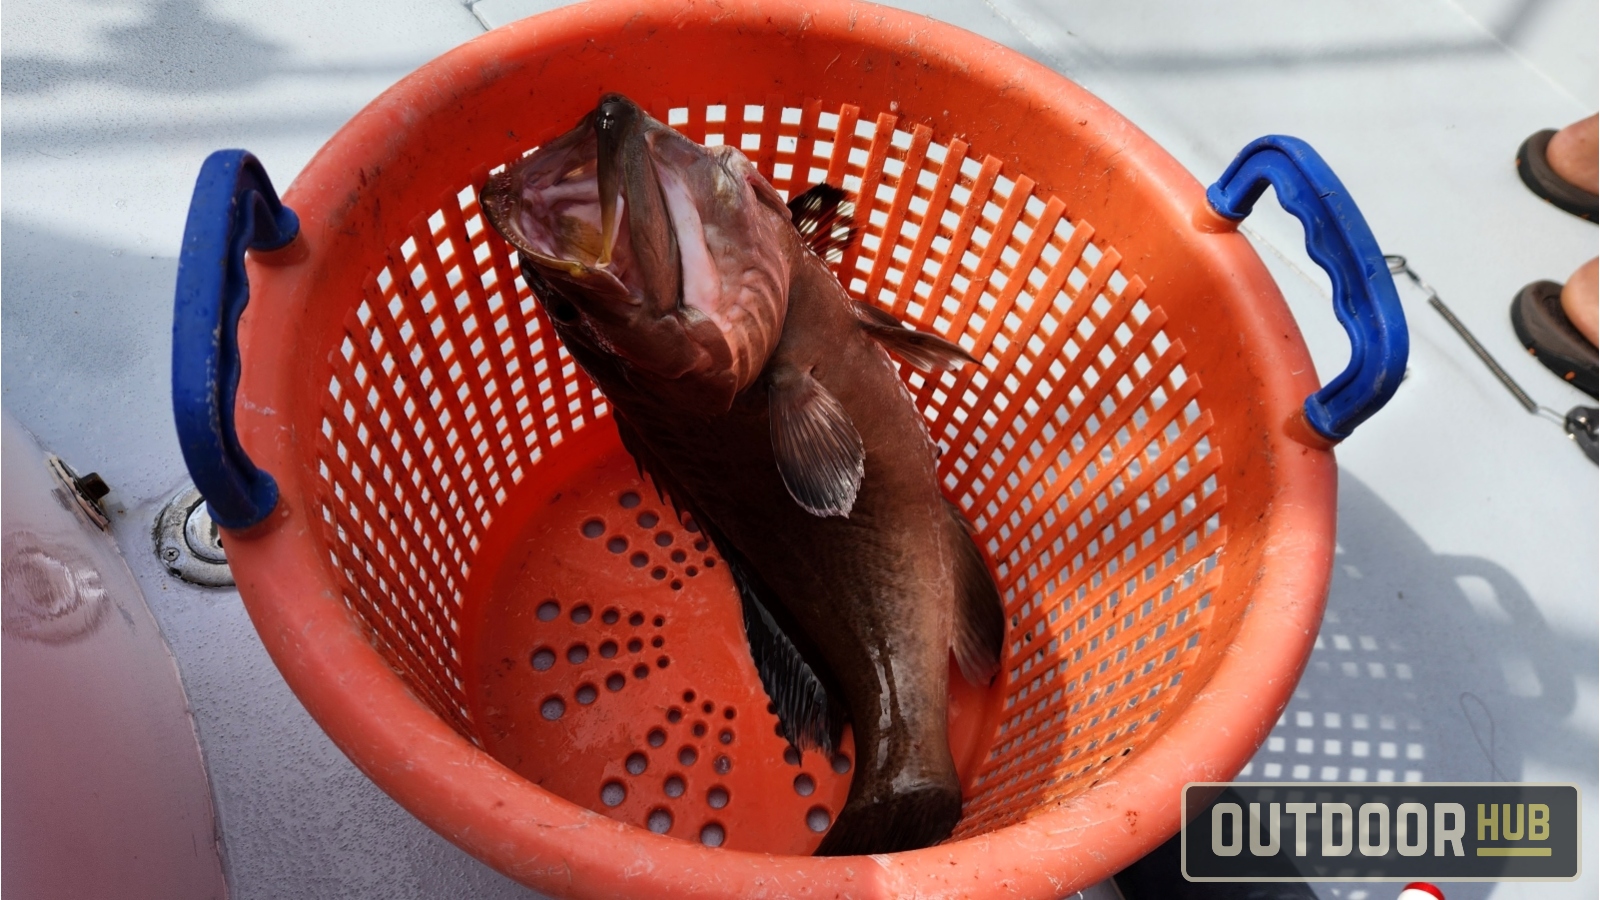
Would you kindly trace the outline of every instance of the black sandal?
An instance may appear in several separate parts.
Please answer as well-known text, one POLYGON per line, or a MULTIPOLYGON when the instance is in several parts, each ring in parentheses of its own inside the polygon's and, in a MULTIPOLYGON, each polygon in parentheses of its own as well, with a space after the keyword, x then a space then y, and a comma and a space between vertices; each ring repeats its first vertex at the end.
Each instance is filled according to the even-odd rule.
POLYGON ((1551 169, 1546 154, 1548 143, 1557 132, 1549 129, 1535 133, 1525 140, 1519 149, 1516 158, 1516 166, 1522 181, 1532 192, 1560 209, 1594 223, 1600 215, 1600 197, 1566 181, 1551 169))
POLYGON ((1600 381, 1600 353, 1567 319, 1560 302, 1562 285, 1549 281, 1538 281, 1525 286, 1514 300, 1510 311, 1512 323, 1517 336, 1525 348, 1549 369, 1592 397, 1596 397, 1600 381))

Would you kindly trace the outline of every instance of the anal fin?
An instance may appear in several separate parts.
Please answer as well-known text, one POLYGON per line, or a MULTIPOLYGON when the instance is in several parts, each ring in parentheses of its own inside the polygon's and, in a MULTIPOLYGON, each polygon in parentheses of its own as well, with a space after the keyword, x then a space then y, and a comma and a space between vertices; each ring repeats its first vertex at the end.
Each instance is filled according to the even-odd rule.
POLYGON ((988 685, 998 670, 1004 637, 1004 610, 999 593, 988 566, 960 509, 947 500, 945 505, 952 520, 951 532, 956 554, 955 581, 957 591, 954 627, 951 634, 951 647, 959 667, 967 681, 978 686, 988 685))
POLYGON ((768 392, 771 436, 777 466, 789 494, 806 510, 816 516, 849 516, 864 474, 864 447, 859 434, 840 402, 809 372, 791 366, 779 368, 770 375, 768 392))

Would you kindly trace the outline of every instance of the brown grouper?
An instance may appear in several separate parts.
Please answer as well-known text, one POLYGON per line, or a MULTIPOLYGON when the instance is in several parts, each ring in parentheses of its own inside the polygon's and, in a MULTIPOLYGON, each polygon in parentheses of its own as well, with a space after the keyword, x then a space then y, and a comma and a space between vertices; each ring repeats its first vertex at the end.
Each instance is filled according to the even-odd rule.
POLYGON ((880 853, 925 847, 947 837, 960 817, 961 793, 947 738, 948 675, 951 650, 967 680, 987 684, 998 667, 1004 618, 994 581, 960 513, 939 490, 933 443, 885 348, 925 371, 971 363, 961 348, 850 299, 824 260, 854 238, 844 191, 822 184, 786 203, 737 148, 699 146, 618 95, 609 95, 573 129, 489 180, 479 199, 489 221, 520 253, 522 273, 570 352, 609 399, 624 445, 655 484, 702 526, 727 561, 739 591, 752 655, 786 739, 799 749, 833 750, 847 721, 853 730, 857 766, 846 803, 817 851, 821 855, 880 853))

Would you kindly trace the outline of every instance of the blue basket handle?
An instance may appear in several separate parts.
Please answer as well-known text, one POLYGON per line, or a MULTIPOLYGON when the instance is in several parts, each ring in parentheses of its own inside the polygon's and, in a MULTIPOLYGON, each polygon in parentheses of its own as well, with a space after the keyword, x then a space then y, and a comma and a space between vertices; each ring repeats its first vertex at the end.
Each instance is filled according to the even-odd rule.
POLYGON ((236 328, 250 295, 244 262, 245 249, 272 250, 286 246, 299 234, 299 218, 280 202, 260 162, 245 150, 221 150, 210 155, 202 166, 192 198, 178 266, 173 333, 172 385, 174 416, 184 458, 196 487, 208 502, 210 514, 219 525, 233 529, 246 528, 263 520, 278 503, 278 488, 274 478, 254 465, 239 443, 234 420, 235 396, 241 370, 236 328))
POLYGON ((1306 399, 1304 409, 1307 421, 1321 436, 1337 443, 1391 399, 1405 370, 1409 349, 1408 330, 1392 277, 1372 233, 1348 192, 1321 157, 1302 139, 1271 134, 1249 143, 1205 194, 1212 208, 1221 216, 1236 221, 1245 218, 1270 182, 1281 205, 1300 220, 1305 229, 1308 254, 1331 276, 1335 314, 1348 333, 1352 347, 1350 363, 1342 373, 1306 399))

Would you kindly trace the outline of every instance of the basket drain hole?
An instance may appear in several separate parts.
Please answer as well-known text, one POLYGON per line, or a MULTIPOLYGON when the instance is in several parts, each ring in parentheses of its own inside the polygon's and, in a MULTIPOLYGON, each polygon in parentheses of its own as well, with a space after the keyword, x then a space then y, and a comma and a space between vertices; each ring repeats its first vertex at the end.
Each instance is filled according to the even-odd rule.
POLYGON ((670 830, 673 822, 673 818, 670 812, 663 808, 658 808, 651 811, 647 819, 647 827, 652 833, 664 834, 670 830))
POLYGON ((721 786, 715 786, 710 789, 707 794, 707 802, 710 807, 714 809, 721 809, 727 806, 730 799, 730 795, 727 789, 721 786))
POLYGON ((673 775, 667 778, 663 785, 664 793, 670 798, 676 798, 680 797, 685 793, 686 787, 686 782, 681 776, 673 775))
POLYGON ((824 807, 819 805, 811 808, 806 814, 806 823, 808 828, 815 833, 822 833, 826 831, 831 823, 831 813, 824 807))
POLYGON ((611 781, 604 784, 600 794, 602 803, 608 807, 615 807, 621 804, 626 798, 626 788, 621 782, 611 781))
MULTIPOLYGON (((672 591, 681 591, 684 586, 683 578, 675 577, 663 566, 652 566, 649 554, 641 550, 636 550, 627 556, 630 564, 635 569, 648 569, 652 579, 665 582, 672 591)), ((587 539, 597 539, 606 535, 607 525, 602 518, 590 518, 579 527, 581 532, 587 539)), ((611 553, 620 555, 629 551, 630 540, 622 534, 611 534, 604 544, 611 553)), ((634 519, 641 529, 651 530, 661 523, 661 517, 656 512, 645 510, 634 519)), ((670 547, 676 542, 676 535, 666 529, 653 534, 653 544, 664 549, 670 547)), ((619 503, 625 508, 632 508, 641 502, 637 493, 629 491, 619 496, 619 503)), ((682 565, 688 561, 688 552, 681 548, 673 548, 668 556, 674 565, 682 565)), ((559 607, 553 606, 548 610, 541 606, 540 617, 542 621, 551 621, 557 613, 559 607)), ((702 553, 709 549, 709 542, 703 537, 691 541, 695 550, 702 553)), ((613 624, 620 618, 615 608, 607 610, 603 617, 606 624, 613 624)), ((698 526, 685 517, 684 528, 695 535, 699 533, 698 526)), ((696 577, 699 573, 699 567, 691 565, 684 570, 685 577, 696 577)), ((630 624, 637 626, 642 623, 642 617, 630 616, 630 624)), ((706 557, 703 563, 708 569, 714 565, 714 558, 706 557)), ((587 607, 583 607, 586 617, 580 620, 574 610, 574 621, 581 623, 587 620, 587 607)), ((657 628, 663 624, 663 617, 657 616, 655 622, 657 628)))
POLYGON ((720 824, 713 822, 705 825, 702 829, 700 836, 701 842, 706 846, 715 848, 720 846, 725 838, 725 830, 720 824))

